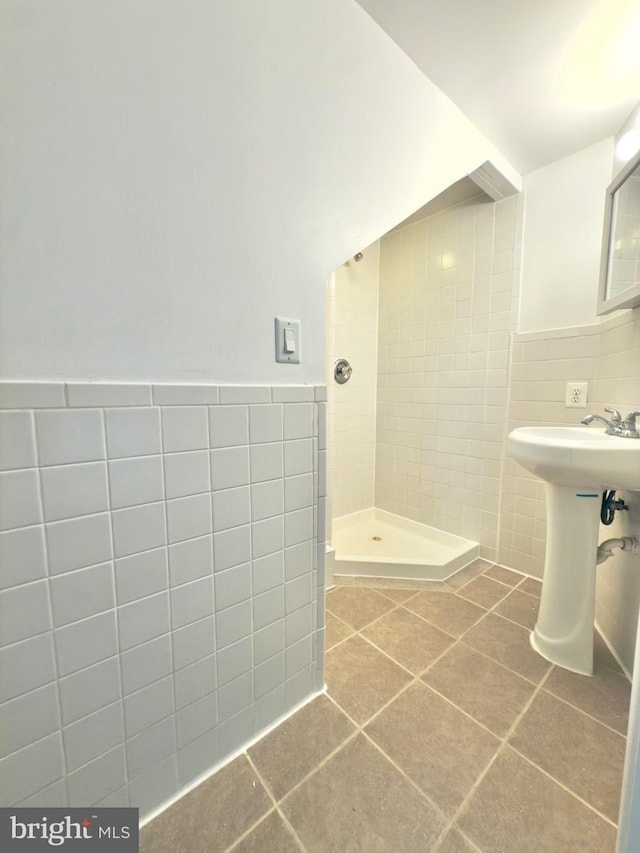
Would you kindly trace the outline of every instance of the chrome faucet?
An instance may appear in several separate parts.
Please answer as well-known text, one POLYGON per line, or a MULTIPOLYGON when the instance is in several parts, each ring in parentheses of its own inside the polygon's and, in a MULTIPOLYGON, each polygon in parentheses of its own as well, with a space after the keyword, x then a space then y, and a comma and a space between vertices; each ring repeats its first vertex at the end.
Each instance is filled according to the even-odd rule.
POLYGON ((637 428, 636 417, 640 417, 640 411, 631 412, 627 417, 623 419, 620 413, 615 409, 605 408, 605 412, 612 414, 610 420, 598 415, 588 415, 580 421, 581 423, 587 425, 595 421, 602 423, 606 426, 605 434, 621 437, 632 438, 639 439, 640 435, 637 428))

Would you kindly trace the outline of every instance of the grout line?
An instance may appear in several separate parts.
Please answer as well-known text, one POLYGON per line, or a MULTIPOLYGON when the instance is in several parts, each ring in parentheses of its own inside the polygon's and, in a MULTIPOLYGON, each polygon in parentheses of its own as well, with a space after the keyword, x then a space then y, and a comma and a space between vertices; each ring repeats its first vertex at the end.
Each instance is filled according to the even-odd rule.
MULTIPOLYGON (((280 809, 278 803, 285 799, 291 792, 289 792, 281 799, 277 800, 263 776, 248 752, 245 754, 254 772, 263 786, 275 807, 266 814, 242 836, 234 842, 234 846, 248 835, 271 814, 275 812, 279 815, 293 836, 303 853, 306 853, 306 849, 299 838, 297 833, 294 828, 280 809)), ((305 778, 300 784, 301 784, 319 768, 314 768, 305 778)))
POLYGON ((617 824, 582 797, 575 791, 559 780, 549 772, 515 747, 510 743, 505 743, 503 747, 512 749, 517 755, 539 771, 545 776, 556 784, 612 826, 617 829, 617 824))

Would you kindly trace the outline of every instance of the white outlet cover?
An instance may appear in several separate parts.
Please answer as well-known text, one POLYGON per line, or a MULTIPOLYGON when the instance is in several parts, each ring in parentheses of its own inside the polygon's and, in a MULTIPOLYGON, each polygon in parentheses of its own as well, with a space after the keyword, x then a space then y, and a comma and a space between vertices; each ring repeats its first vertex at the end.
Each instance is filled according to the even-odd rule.
POLYGON ((586 408, 587 404, 588 386, 588 382, 567 382, 566 386, 565 403, 565 408, 586 408))

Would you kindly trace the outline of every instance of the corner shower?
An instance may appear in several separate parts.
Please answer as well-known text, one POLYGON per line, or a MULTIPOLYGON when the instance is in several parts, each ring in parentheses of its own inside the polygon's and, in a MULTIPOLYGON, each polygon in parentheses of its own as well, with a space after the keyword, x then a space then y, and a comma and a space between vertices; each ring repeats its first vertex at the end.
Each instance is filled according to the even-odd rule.
POLYGON ((507 399, 512 293, 520 262, 521 215, 516 196, 495 202, 465 177, 333 273, 327 289, 328 418, 330 497, 328 508, 328 538, 334 550, 328 562, 338 583, 366 582, 365 577, 417 581, 443 581, 480 556, 495 560, 498 536, 501 468, 507 399), (334 382, 334 362, 348 360, 354 371, 348 382, 334 382))

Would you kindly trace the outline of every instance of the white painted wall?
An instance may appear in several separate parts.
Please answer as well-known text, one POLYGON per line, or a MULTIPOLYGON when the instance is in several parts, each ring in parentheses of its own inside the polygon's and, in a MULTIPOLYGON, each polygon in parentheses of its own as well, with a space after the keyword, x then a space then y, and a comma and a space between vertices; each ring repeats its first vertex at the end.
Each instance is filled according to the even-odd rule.
POLYGON ((525 181, 525 220, 519 326, 519 332, 547 330, 597 322, 596 307, 606 187, 610 184, 613 153, 613 138, 609 138, 527 175, 525 181))
POLYGON ((0 266, 2 281, 0 375, 11 378, 86 378, 242 382, 323 382, 324 292, 327 273, 446 187, 489 158, 517 184, 520 179, 494 148, 352 0, 240 0, 234 3, 206 0, 90 0, 6 0, 0 6, 0 75, 3 80, 2 188, 0 266), (274 364, 272 321, 276 313, 302 318, 303 363, 298 367, 274 364))

